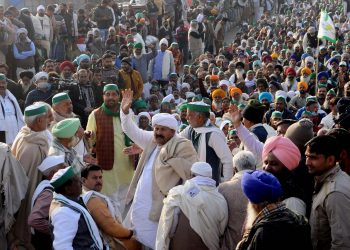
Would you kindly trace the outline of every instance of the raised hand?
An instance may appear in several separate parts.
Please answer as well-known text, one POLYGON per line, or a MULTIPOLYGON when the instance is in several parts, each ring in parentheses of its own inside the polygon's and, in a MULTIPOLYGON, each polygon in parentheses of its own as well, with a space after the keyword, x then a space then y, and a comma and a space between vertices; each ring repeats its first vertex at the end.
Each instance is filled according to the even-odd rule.
POLYGON ((130 89, 124 89, 126 90, 122 90, 122 98, 121 107, 122 111, 124 114, 128 114, 133 101, 133 91, 130 89))
POLYGON ((241 124, 241 114, 237 106, 232 104, 231 104, 229 108, 228 112, 230 115, 231 121, 232 121, 235 128, 239 127, 241 124))
POLYGON ((142 153, 142 149, 135 144, 132 144, 132 145, 123 149, 123 153, 126 155, 130 156, 132 155, 136 155, 142 153))

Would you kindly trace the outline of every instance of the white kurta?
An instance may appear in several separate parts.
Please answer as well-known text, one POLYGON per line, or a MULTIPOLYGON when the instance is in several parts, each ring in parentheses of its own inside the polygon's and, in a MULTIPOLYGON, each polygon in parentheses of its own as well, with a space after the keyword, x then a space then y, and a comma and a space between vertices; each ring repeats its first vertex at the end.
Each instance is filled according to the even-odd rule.
POLYGON ((152 202, 152 177, 153 165, 159 151, 159 147, 157 147, 152 153, 145 166, 142 173, 136 188, 134 199, 131 208, 131 223, 135 229, 136 235, 137 240, 146 246, 154 249, 155 247, 156 238, 158 223, 154 222, 149 219, 149 215, 151 210, 152 202))
MULTIPOLYGON (((0 121, 1 125, 0 131, 5 131, 5 135, 6 143, 10 145, 12 144, 21 127, 19 127, 16 116, 15 108, 11 100, 10 100, 8 95, 5 95, 5 97, 0 96, 0 103, 1 107, 0 114, 0 121)), ((22 116, 22 113, 16 115, 21 116, 22 116)))

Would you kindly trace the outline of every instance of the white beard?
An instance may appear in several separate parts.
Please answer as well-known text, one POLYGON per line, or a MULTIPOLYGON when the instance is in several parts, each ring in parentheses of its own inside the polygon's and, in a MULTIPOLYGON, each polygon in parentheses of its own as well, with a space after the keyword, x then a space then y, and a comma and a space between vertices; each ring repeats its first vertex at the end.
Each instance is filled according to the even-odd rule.
POLYGON ((258 213, 250 202, 248 202, 247 209, 247 214, 246 219, 245 230, 250 230, 252 228, 253 224, 259 213, 258 213))
POLYGON ((138 55, 137 56, 134 52, 134 56, 136 59, 140 59, 142 56, 142 54, 138 55))
POLYGON ((218 110, 218 112, 222 110, 222 102, 216 103, 218 102, 213 101, 213 105, 215 108, 217 112, 218 110))
POLYGON ((237 77, 236 82, 243 80, 244 80, 243 75, 245 73, 244 69, 240 70, 236 69, 235 72, 235 73, 237 77))
POLYGON ((305 81, 303 82, 309 83, 310 79, 310 76, 306 77, 306 78, 302 76, 300 77, 300 81, 305 81))
POLYGON ((294 82, 295 84, 295 79, 294 77, 291 81, 289 78, 286 78, 285 82, 289 88, 290 87, 293 86, 294 82))

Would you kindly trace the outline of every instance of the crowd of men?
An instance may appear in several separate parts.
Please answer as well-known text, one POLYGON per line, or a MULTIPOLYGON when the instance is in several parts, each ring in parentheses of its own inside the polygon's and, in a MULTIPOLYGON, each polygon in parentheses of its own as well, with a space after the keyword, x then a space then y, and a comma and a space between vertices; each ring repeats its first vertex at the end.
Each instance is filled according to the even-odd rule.
POLYGON ((274 5, 271 1, 252 1, 248 21, 236 26, 233 41, 226 42, 227 24, 232 19, 224 14, 224 1, 209 1, 177 2, 148 0, 145 10, 135 11, 131 5, 124 8, 111 0, 104 0, 92 9, 79 9, 71 3, 36 7, 36 11, 0 6, 0 249, 158 249, 243 249, 303 249, 307 250, 350 249, 350 77, 350 24, 347 7, 342 1, 290 1, 274 5), (321 10, 325 10, 333 20, 336 32, 336 43, 317 38, 321 10))

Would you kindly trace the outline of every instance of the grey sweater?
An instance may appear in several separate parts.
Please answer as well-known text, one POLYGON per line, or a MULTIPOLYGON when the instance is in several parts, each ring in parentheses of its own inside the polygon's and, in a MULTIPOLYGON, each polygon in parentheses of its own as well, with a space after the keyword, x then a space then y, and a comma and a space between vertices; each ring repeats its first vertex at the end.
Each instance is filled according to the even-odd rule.
POLYGON ((142 55, 140 58, 132 57, 132 61, 134 66, 134 69, 140 72, 143 82, 146 83, 148 82, 148 69, 149 63, 152 59, 156 57, 158 53, 157 49, 153 49, 152 51, 142 55))

